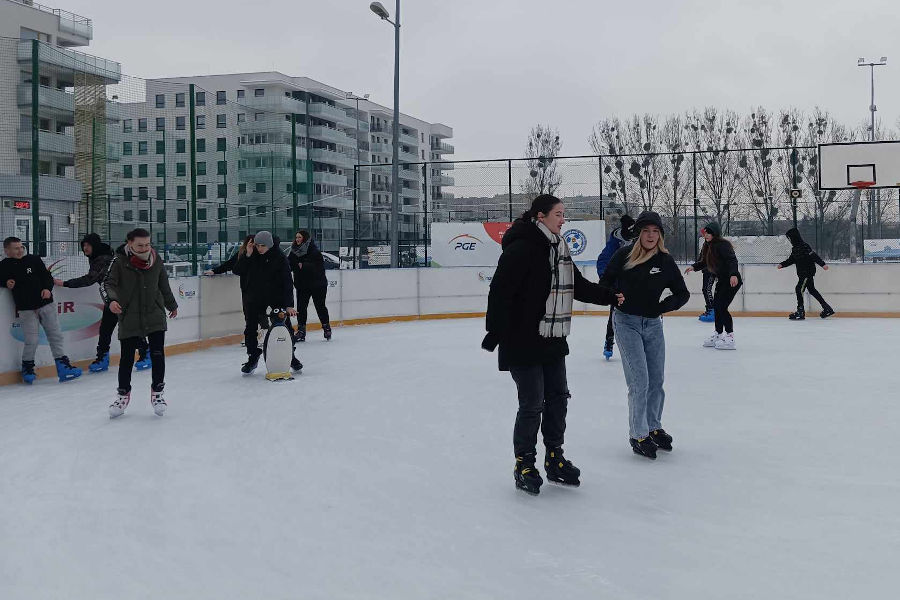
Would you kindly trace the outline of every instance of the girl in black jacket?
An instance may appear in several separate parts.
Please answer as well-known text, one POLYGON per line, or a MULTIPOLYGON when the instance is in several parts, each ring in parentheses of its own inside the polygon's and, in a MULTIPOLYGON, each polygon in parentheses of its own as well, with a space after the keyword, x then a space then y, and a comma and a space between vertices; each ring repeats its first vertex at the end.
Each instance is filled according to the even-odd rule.
POLYGON ((703 234, 706 242, 698 262, 685 269, 685 274, 705 269, 717 279, 713 303, 715 315, 715 334, 702 343, 704 347, 713 347, 719 350, 736 350, 733 331, 733 319, 728 308, 742 285, 738 263, 733 247, 729 241, 722 237, 720 224, 712 222, 703 227, 703 234))
MULTIPOLYGON (((234 273, 234 269, 240 259, 244 258, 248 253, 252 255, 255 245, 254 235, 247 235, 236 252, 228 259, 224 262, 210 270, 204 272, 204 276, 211 276, 223 274, 230 272, 234 273)), ((239 276, 239 284, 241 292, 243 313, 245 320, 245 324, 252 320, 252 309, 248 293, 248 275, 246 270, 242 270, 239 276)), ((255 316, 257 322, 260 329, 264 331, 268 329, 268 319, 264 311, 255 316)), ((247 342, 242 342, 243 346, 247 342)))
POLYGON ((516 461, 514 476, 517 488, 537 495, 543 482, 535 466, 538 429, 542 430, 546 451, 545 466, 548 479, 566 485, 579 486, 580 470, 564 457, 562 450, 569 394, 566 377, 565 357, 569 351, 566 338, 570 330, 573 299, 598 304, 622 302, 610 289, 587 281, 573 264, 566 243, 561 237, 561 228, 565 221, 563 203, 552 195, 540 195, 504 235, 502 242, 503 251, 490 287, 486 320, 487 334, 482 343, 484 350, 493 351, 499 344, 499 370, 510 372, 517 386, 519 403, 513 438, 516 461))
POLYGON ((777 265, 778 270, 795 264, 798 277, 798 282, 795 288, 797 300, 797 311, 788 316, 792 320, 805 320, 805 308, 803 293, 806 289, 822 306, 820 317, 824 319, 835 314, 833 309, 815 287, 814 279, 817 264, 825 270, 829 268, 822 258, 802 239, 798 229, 792 227, 785 234, 792 244, 792 252, 788 259, 777 265))
POLYGON ((326 340, 330 340, 332 336, 329 313, 326 304, 328 285, 322 253, 311 239, 310 233, 304 229, 297 232, 288 257, 293 275, 294 286, 296 290, 298 318, 297 341, 305 342, 306 335, 307 313, 310 298, 312 298, 326 340))

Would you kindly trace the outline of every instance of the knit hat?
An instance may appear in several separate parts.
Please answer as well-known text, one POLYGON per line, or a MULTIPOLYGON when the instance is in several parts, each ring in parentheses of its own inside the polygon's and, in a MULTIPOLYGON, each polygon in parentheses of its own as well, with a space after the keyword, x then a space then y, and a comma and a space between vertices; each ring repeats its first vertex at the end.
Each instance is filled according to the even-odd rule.
POLYGON ((662 220, 659 214, 653 211, 644 211, 639 215, 632 228, 636 235, 638 233, 645 227, 651 225, 658 227, 661 233, 665 233, 662 220))
POLYGON ((710 222, 703 227, 703 231, 715 237, 719 237, 722 235, 722 231, 721 227, 717 222, 713 221, 714 222, 710 222))
POLYGON ((274 242, 272 234, 268 231, 264 230, 259 232, 254 236, 254 241, 256 245, 263 245, 270 248, 274 246, 274 242))

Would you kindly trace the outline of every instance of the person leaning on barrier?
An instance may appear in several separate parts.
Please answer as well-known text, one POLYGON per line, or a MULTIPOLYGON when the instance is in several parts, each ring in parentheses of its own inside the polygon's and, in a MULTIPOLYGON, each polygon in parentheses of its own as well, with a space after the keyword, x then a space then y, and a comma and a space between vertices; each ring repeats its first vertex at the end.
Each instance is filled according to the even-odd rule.
MULTIPOLYGON (((224 262, 210 270, 204 272, 204 276, 211 276, 224 274, 230 272, 238 275, 242 301, 242 309, 246 324, 248 318, 248 311, 252 309, 249 303, 247 272, 244 272, 239 274, 234 271, 235 266, 240 258, 245 256, 249 251, 252 255, 255 245, 254 235, 247 235, 236 252, 228 259, 224 262)), ((268 329, 268 320, 264 311, 256 315, 258 326, 262 331, 268 329)), ((243 341, 241 345, 246 345, 243 341)))

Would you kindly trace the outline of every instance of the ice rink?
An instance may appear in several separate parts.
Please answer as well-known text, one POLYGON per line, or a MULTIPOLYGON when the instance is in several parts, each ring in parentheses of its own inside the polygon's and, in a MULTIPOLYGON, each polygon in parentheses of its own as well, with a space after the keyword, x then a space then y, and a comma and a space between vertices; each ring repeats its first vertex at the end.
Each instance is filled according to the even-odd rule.
POLYGON ((583 473, 579 490, 545 485, 538 498, 513 489, 511 435, 516 408, 515 388, 508 374, 496 371, 496 355, 481 351, 482 319, 419 322, 339 328, 330 344, 314 331, 299 352, 307 368, 294 382, 265 382, 262 367, 251 377, 240 376, 243 349, 238 345, 169 358, 167 384, 168 414, 157 419, 149 406, 149 372, 135 374, 133 400, 125 416, 112 422, 106 415, 116 387, 113 371, 62 385, 52 380, 0 388, 0 599, 192 599, 635 599, 768 598, 803 599, 889 597, 900 586, 900 454, 892 447, 900 424, 900 320, 738 319, 736 353, 700 348, 711 327, 692 318, 665 318, 668 357, 664 425, 675 438, 675 451, 651 462, 633 455, 628 445, 625 386, 618 354, 608 363, 600 356, 606 317, 579 317, 574 321, 568 369, 571 392, 566 451, 583 473))

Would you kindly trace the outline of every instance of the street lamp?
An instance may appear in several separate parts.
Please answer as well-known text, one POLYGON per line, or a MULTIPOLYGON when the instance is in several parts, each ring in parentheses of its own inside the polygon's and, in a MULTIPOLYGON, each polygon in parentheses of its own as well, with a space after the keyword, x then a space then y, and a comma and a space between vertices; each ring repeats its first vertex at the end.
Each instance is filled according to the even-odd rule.
POLYGON ((396 0, 395 21, 391 21, 389 13, 380 2, 371 2, 370 8, 379 18, 393 25, 395 33, 394 82, 394 109, 392 147, 392 190, 391 213, 391 268, 399 268, 399 132, 399 59, 400 37, 400 0, 396 0))
POLYGON ((885 66, 887 63, 887 57, 880 57, 879 61, 869 61, 865 58, 859 58, 857 64, 861 67, 870 67, 871 87, 871 102, 869 107, 871 114, 870 135, 870 141, 875 141, 875 113, 877 109, 875 104, 874 95, 874 66, 885 66))
POLYGON ((369 99, 370 95, 366 94, 361 98, 352 92, 347 92, 345 98, 356 101, 356 113, 355 117, 356 123, 356 151, 357 155, 356 168, 354 172, 354 194, 353 225, 354 237, 353 260, 353 268, 356 268, 357 255, 358 249, 358 208, 357 203, 358 199, 359 187, 360 149, 360 143, 359 138, 360 134, 359 125, 360 116, 359 101, 369 99))

